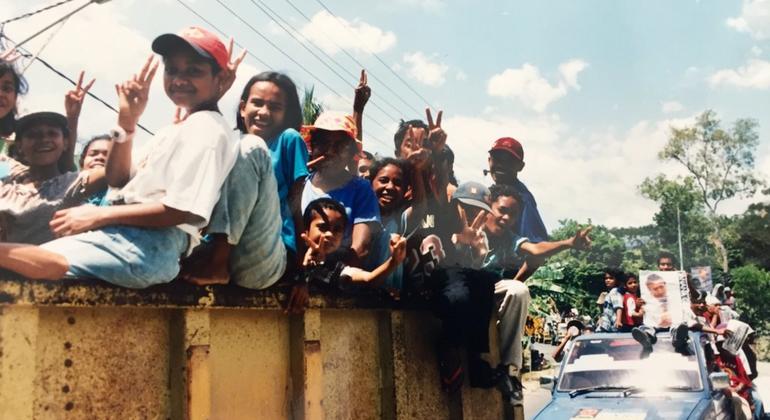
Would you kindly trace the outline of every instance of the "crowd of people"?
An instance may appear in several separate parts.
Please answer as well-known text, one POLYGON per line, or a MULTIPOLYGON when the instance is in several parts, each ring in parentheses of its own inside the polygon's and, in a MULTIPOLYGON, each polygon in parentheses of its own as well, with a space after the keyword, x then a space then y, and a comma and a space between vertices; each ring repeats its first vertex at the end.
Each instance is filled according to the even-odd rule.
MULTIPOLYGON (((756 334, 735 309, 735 300, 729 287, 717 284, 708 292, 697 287, 691 276, 685 274, 689 293, 689 307, 684 308, 682 322, 678 322, 670 311, 661 310, 660 306, 675 298, 666 294, 666 285, 660 274, 653 272, 644 278, 644 285, 652 298, 649 302, 641 297, 639 276, 634 273, 627 273, 615 268, 606 268, 604 272, 605 291, 597 299, 600 311, 595 323, 585 322, 576 319, 567 323, 567 332, 552 355, 555 360, 561 361, 574 337, 590 333, 630 333, 643 347, 643 357, 647 357, 653 350, 659 332, 669 333, 675 352, 686 355, 694 355, 692 346, 700 346, 705 354, 708 372, 726 372, 730 385, 724 392, 729 397, 734 419, 765 419, 764 406, 756 386, 752 381, 758 377, 757 356, 752 347, 756 339, 756 334), (725 339, 735 334, 746 334, 737 350, 725 347, 725 339), (692 342, 690 332, 698 332, 700 341, 696 343, 692 342), (732 324, 731 320, 742 320, 745 330, 741 331, 738 323, 732 324), (657 308, 649 307, 656 304, 657 308)), ((658 272, 675 272, 675 257, 670 252, 661 252, 657 261, 658 272)))
MULTIPOLYGON (((0 136, 9 140, 6 154, 0 155, 0 267, 33 279, 94 278, 127 288, 144 288, 178 279, 198 285, 232 284, 257 290, 283 285, 292 288, 286 309, 293 314, 305 310, 310 285, 352 293, 367 287, 394 298, 425 301, 443 325, 437 345, 442 387, 450 393, 458 390, 465 379, 461 353, 467 351, 469 384, 478 387, 498 387, 511 404, 521 404, 522 333, 531 297, 524 281, 550 256, 567 249, 585 250, 591 245, 589 225, 567 240, 550 241, 534 197, 518 176, 525 166, 523 145, 512 137, 489 139, 488 171, 493 181, 491 187, 472 182, 458 184, 453 173, 454 156, 442 125, 443 112, 426 111, 425 119, 402 119, 394 136, 394 157, 374 156, 363 149, 362 115, 371 93, 363 70, 351 112, 324 112, 310 125, 304 125, 296 84, 286 75, 272 71, 256 74, 244 85, 234 119, 223 115, 217 103, 232 86, 244 53, 234 58, 232 48, 205 29, 191 26, 176 34, 164 34, 154 39, 151 49, 162 57, 164 92, 178 108, 177 115, 140 150, 134 150, 134 138, 159 62, 151 55, 132 78, 116 86, 118 121, 107 134, 96 133, 83 149, 78 162, 74 162, 78 122, 84 99, 93 82, 85 83, 82 72, 74 89, 65 95, 65 115, 44 110, 21 116, 15 111, 18 98, 26 92, 27 83, 15 67, 13 50, 0 55, 0 136), (495 315, 499 328, 500 361, 490 359, 488 325, 495 315)), ((639 282, 608 272, 608 296, 602 328, 632 329, 644 308, 641 300, 622 296, 615 287, 626 280, 626 295, 632 296, 639 282)))

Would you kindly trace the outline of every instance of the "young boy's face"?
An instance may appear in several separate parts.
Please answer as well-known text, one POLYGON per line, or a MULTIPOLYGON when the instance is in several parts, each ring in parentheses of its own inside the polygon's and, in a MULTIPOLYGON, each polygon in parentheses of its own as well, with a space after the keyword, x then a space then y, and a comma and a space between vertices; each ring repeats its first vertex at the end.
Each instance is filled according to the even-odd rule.
POLYGON ((26 163, 30 166, 49 166, 57 163, 65 149, 65 142, 62 128, 57 125, 45 122, 41 122, 25 131, 17 142, 19 146, 19 150, 26 163))
POLYGON ((661 271, 672 271, 674 270, 674 266, 673 262, 670 258, 666 257, 663 257, 659 259, 658 264, 658 269, 661 271))
POLYGON ((617 283, 617 279, 610 273, 605 273, 604 276, 604 281, 606 288, 610 289, 616 287, 617 283))
POLYGON ((402 172, 400 168, 394 165, 387 164, 380 169, 372 181, 372 187, 378 200, 381 212, 388 212, 399 206, 403 201, 406 190, 402 172))
POLYGON ((513 155, 505 151, 495 150, 490 152, 488 160, 490 174, 495 183, 509 185, 513 184, 517 178, 517 174, 523 169, 523 163, 515 158, 513 155))
POLYGON ((164 88, 168 96, 174 104, 185 109, 192 110, 207 102, 215 102, 219 99, 220 73, 214 76, 212 65, 203 59, 191 50, 179 50, 164 57, 164 88))
POLYGON ((487 217, 485 227, 488 233, 494 236, 500 235, 507 230, 511 230, 515 224, 518 218, 519 208, 519 204, 515 198, 510 196, 500 196, 492 203, 491 208, 492 212, 487 217))
POLYGON ((327 254, 333 252, 339 248, 342 241, 345 229, 344 219, 341 214, 334 210, 323 208, 326 220, 319 214, 314 211, 314 216, 307 231, 308 239, 315 243, 319 243, 322 237, 325 239, 323 251, 327 254))
POLYGON ((639 284, 637 279, 633 277, 629 277, 627 281, 626 282, 625 287, 628 292, 635 293, 638 291, 639 284))

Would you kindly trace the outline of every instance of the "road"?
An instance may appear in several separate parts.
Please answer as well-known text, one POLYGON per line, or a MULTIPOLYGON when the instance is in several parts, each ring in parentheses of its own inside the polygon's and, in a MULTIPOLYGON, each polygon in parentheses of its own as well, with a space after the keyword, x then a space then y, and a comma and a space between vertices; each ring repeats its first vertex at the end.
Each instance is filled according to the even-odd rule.
MULTIPOLYGON (((524 407, 525 419, 532 419, 551 399, 550 391, 540 387, 538 379, 540 376, 557 375, 557 369, 530 373, 526 375, 523 384, 525 388, 524 393, 524 407)), ((756 385, 765 404, 765 410, 770 412, 770 384, 770 362, 758 362, 759 377, 754 380, 755 385, 756 385)), ((537 350, 545 353, 550 362, 553 366, 557 366, 550 356, 556 348, 552 346, 538 343, 533 346, 537 350)))

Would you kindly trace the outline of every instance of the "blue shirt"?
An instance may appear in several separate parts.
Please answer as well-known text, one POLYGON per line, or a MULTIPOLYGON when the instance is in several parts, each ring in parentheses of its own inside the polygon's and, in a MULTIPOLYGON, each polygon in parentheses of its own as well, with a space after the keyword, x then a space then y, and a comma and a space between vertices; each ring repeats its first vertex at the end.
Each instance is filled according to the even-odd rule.
POLYGON ((296 241, 295 228, 288 200, 289 191, 296 180, 308 175, 307 165, 308 159, 308 152, 305 143, 300 135, 296 130, 290 128, 285 130, 275 137, 266 142, 270 152, 274 172, 277 182, 282 222, 281 236, 285 245, 296 252, 296 241))
POLYGON ((342 204, 345 209, 348 220, 342 245, 345 246, 350 246, 352 239, 352 225, 360 223, 376 222, 379 226, 380 222, 380 216, 379 205, 370 183, 365 179, 355 176, 351 177, 350 181, 344 185, 338 188, 327 192, 323 192, 314 187, 311 182, 314 174, 311 174, 306 180, 301 199, 301 209, 303 214, 310 202, 319 198, 327 197, 337 201, 342 204))
POLYGON ((483 270, 494 272, 498 274, 500 278, 513 278, 521 267, 525 260, 524 256, 519 253, 521 245, 530 240, 526 237, 517 234, 508 232, 503 232, 502 236, 497 238, 493 237, 489 237, 489 250, 484 259, 481 266, 483 270))
MULTIPOLYGON (((401 235, 405 234, 404 230, 406 226, 406 210, 402 211, 394 211, 388 217, 382 216, 382 229, 373 235, 370 254, 364 268, 371 271, 383 263, 391 256, 390 249, 390 240, 391 234, 396 234, 401 235)), ((403 285, 403 264, 399 264, 397 268, 384 280, 383 285, 386 289, 394 289, 401 290, 403 285)))
POLYGON ((529 241, 533 243, 543 242, 548 240, 548 234, 544 224, 538 211, 536 202, 534 197, 524 184, 517 179, 513 186, 520 196, 522 203, 522 208, 521 215, 517 229, 518 235, 528 238, 529 241))

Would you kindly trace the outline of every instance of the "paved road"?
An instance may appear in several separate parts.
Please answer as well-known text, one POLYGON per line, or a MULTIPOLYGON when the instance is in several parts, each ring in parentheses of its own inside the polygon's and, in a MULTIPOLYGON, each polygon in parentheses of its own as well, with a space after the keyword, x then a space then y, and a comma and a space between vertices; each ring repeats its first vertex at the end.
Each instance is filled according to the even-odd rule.
MULTIPOLYGON (((525 419, 532 419, 551 399, 550 391, 541 388, 537 379, 539 376, 556 375, 557 371, 545 370, 547 371, 529 373, 525 376, 524 387, 524 407, 525 419)), ((770 412, 770 380, 770 362, 758 362, 759 377, 754 380, 755 385, 756 385, 765 404, 765 410, 770 412)), ((544 353, 550 358, 550 355, 556 347, 542 344, 535 344, 535 349, 544 353)), ((548 361, 555 365, 552 359, 548 361)))

